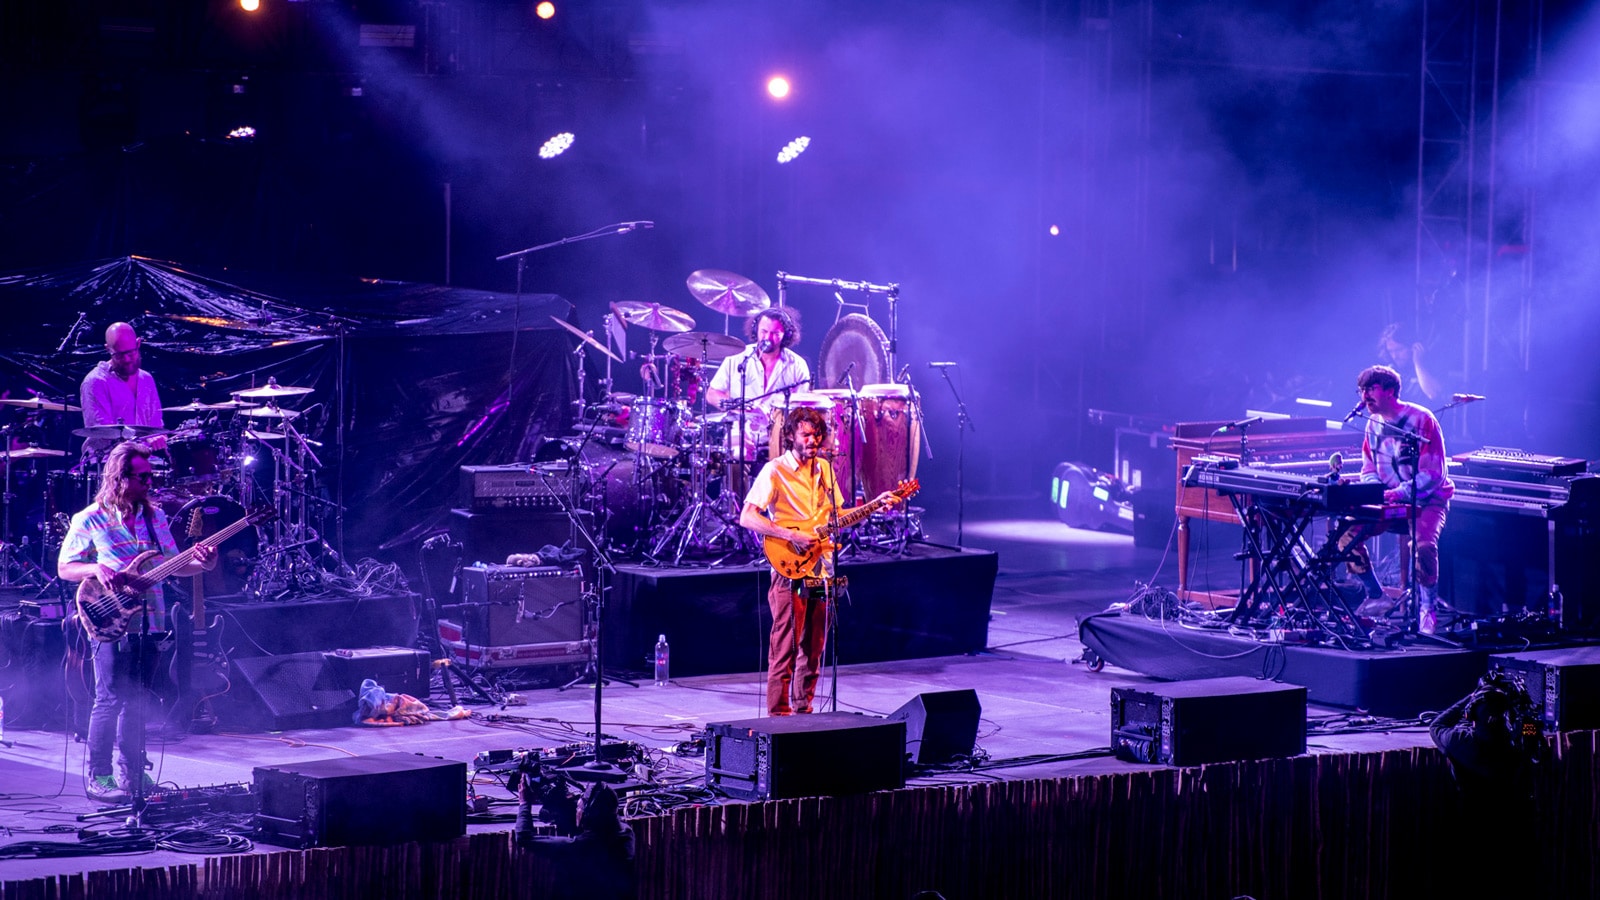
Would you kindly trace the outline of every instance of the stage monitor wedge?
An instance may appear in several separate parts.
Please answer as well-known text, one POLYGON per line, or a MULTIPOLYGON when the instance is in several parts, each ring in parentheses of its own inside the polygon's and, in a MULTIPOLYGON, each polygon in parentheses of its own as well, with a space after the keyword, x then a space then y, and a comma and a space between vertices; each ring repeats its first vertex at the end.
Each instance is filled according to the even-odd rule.
POLYGON ((1136 687, 1111 688, 1111 741, 1114 754, 1125 761, 1183 766, 1299 755, 1305 753, 1307 688, 1237 676, 1186 681, 1136 687))
POLYGON ((906 752, 913 766, 928 766, 949 763, 958 758, 970 756, 975 745, 981 711, 981 705, 974 689, 923 692, 888 715, 887 720, 904 722, 906 726, 906 752))

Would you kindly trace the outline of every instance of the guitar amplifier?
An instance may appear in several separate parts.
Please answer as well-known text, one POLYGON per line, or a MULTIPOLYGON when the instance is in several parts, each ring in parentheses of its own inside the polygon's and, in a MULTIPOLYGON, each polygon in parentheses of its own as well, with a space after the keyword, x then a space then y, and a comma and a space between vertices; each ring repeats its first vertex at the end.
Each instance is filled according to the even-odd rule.
POLYGON ((560 496, 571 497, 573 485, 570 467, 564 461, 538 464, 472 465, 460 467, 460 502, 463 507, 476 511, 503 509, 528 509, 558 511, 562 508, 560 496))
POLYGON ((459 622, 468 644, 488 647, 582 641, 584 637, 584 603, 580 570, 554 566, 518 567, 498 565, 473 565, 462 569, 462 603, 442 607, 449 619, 459 622))

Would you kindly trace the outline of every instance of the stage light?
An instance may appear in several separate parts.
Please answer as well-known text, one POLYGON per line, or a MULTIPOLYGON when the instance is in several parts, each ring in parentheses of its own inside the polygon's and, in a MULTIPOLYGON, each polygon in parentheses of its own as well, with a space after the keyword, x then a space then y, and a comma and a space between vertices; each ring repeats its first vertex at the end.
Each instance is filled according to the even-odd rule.
POLYGON ((791 84, 786 77, 779 75, 770 78, 767 83, 767 91, 772 98, 781 100, 787 98, 791 92, 792 88, 791 84))
POLYGON ((247 12, 257 12, 260 8, 260 0, 240 0, 240 5, 241 9, 247 12))
POLYGON ((571 147, 575 140, 575 135, 570 132, 562 132, 551 137, 540 147, 539 154, 540 159, 551 159, 562 154, 571 147))
POLYGON ((256 129, 252 126, 244 125, 235 128, 228 132, 227 137, 228 140, 241 141, 253 140, 257 135, 256 129))
POLYGON ((543 2, 539 2, 535 8, 535 13, 538 18, 545 20, 549 20, 553 18, 555 14, 555 4, 546 0, 543 2))
POLYGON ((1060 227, 1057 225, 1051 225, 1048 230, 1048 233, 1052 236, 1060 236, 1060 227))
POLYGON ((806 136, 801 136, 792 140, 780 150, 777 156, 777 163, 785 164, 793 160, 806 150, 810 142, 810 138, 806 136))

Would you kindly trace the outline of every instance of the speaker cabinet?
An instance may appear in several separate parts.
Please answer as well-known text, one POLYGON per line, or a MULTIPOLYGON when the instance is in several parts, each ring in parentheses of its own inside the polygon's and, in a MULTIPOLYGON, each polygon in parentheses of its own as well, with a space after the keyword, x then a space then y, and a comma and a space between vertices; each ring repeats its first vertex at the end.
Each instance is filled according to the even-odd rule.
POLYGON ((1600 729, 1600 647, 1587 646, 1492 655, 1489 659, 1489 671, 1510 674, 1522 682, 1547 732, 1600 729))
POLYGON ((707 724, 706 785, 738 799, 765 800, 812 796, 831 796, 904 787, 903 755, 905 747, 905 723, 847 713, 818 713, 707 724))
POLYGON ((888 715, 888 720, 904 722, 906 726, 906 754, 914 765, 923 766, 942 764, 971 754, 974 747, 982 708, 974 689, 921 693, 888 715))
POLYGON ((257 796, 257 837, 266 842, 292 847, 390 845, 411 842, 452 840, 466 834, 466 764, 403 752, 356 756, 253 769, 254 789, 257 796))
POLYGON ((230 690, 213 701, 219 717, 228 727, 274 731, 338 727, 351 724, 358 705, 355 691, 339 684, 337 675, 328 668, 322 651, 309 651, 273 656, 243 658, 232 661, 234 676, 230 690))
MULTIPOLYGON (((511 553, 534 553, 546 545, 561 546, 569 541, 571 522, 564 513, 525 509, 478 511, 456 508, 450 511, 449 530, 451 537, 463 545, 463 558, 470 563, 503 563, 511 553)), ((593 514, 588 511, 578 511, 586 528, 593 530, 593 514)))
POLYGON ((397 647, 375 647, 360 649, 337 649, 323 653, 333 684, 359 693, 362 682, 370 678, 390 693, 403 693, 423 700, 430 696, 431 662, 426 651, 397 647))
POLYGON ((1232 761, 1293 756, 1305 753, 1307 688, 1244 677, 1225 677, 1168 683, 1145 688, 1119 687, 1111 690, 1112 723, 1111 742, 1116 757, 1127 761, 1185 766, 1232 761))

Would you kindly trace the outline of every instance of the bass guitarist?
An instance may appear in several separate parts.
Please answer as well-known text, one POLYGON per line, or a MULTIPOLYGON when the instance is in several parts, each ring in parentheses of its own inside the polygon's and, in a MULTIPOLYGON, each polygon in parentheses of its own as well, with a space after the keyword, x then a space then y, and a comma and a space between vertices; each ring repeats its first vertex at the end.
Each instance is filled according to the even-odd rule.
MULTIPOLYGON (((115 592, 144 583, 130 564, 148 550, 169 558, 179 556, 165 513, 148 499, 152 477, 151 450, 146 444, 131 441, 118 444, 107 455, 95 501, 74 516, 59 553, 57 573, 65 582, 84 582, 93 578, 104 591, 115 592)), ((138 647, 143 628, 136 623, 118 640, 90 640, 95 689, 87 733, 89 777, 85 792, 90 799, 105 803, 127 802, 134 779, 145 779, 144 738, 133 725, 143 717, 127 717, 126 700, 140 700, 140 684, 146 684, 157 659, 153 646, 138 647), (113 767, 113 743, 121 753, 113 767)), ((141 598, 151 634, 166 629, 166 605, 161 586, 157 583, 146 586, 141 598)), ((213 547, 198 542, 191 550, 192 561, 170 574, 191 575, 215 567, 217 556, 213 547)))
MULTIPOLYGON (((822 455, 828 439, 828 422, 820 411, 809 408, 794 409, 784 423, 783 436, 788 450, 762 466, 746 496, 739 524, 803 558, 826 546, 829 537, 818 532, 842 500, 831 462, 822 455)), ((826 595, 813 596, 795 589, 793 580, 778 571, 778 561, 769 547, 769 558, 774 564, 768 599, 773 616, 769 645, 767 704, 769 715, 780 716, 811 712, 827 634, 828 618, 826 595), (798 685, 793 684, 798 669, 798 685)), ((828 553, 818 553, 805 574, 820 575, 827 571, 828 553)), ((893 492, 886 492, 865 505, 879 507, 901 499, 893 492)), ((840 519, 858 511, 838 509, 840 519)))

